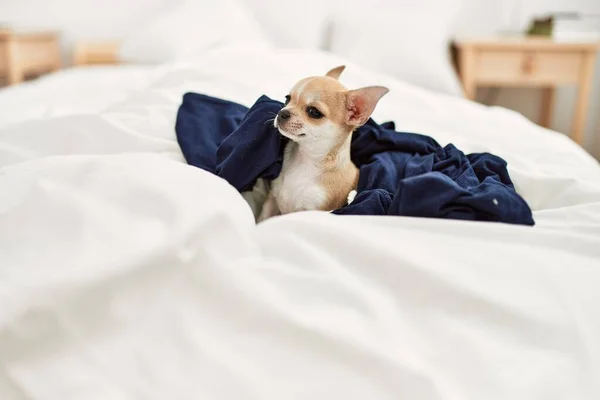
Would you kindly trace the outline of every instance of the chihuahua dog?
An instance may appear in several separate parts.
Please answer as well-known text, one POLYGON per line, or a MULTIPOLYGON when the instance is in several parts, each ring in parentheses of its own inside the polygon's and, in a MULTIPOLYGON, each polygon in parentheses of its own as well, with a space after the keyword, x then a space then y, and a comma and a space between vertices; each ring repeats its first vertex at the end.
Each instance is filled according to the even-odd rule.
POLYGON ((388 91, 386 87, 372 86, 350 91, 337 80, 346 66, 340 66, 331 70, 324 76, 311 77, 303 79, 297 83, 286 97, 285 105, 276 116, 274 124, 281 134, 291 140, 285 147, 282 169, 279 176, 271 183, 271 188, 258 219, 259 222, 274 216, 298 211, 319 210, 327 211, 339 208, 346 204, 349 193, 357 186, 359 171, 350 158, 350 146, 353 131, 368 121, 378 102, 388 91))

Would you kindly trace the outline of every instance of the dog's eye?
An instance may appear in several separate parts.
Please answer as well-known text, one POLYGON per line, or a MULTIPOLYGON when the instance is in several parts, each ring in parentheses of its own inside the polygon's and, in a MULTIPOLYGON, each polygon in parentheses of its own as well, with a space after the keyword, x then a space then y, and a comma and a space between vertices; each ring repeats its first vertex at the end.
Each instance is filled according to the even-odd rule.
POLYGON ((285 98, 285 105, 288 105, 290 101, 291 97, 290 95, 286 95, 285 98))
POLYGON ((308 115, 312 118, 315 119, 319 119, 323 117, 324 116, 317 108, 313 107, 308 107, 307 110, 308 115))

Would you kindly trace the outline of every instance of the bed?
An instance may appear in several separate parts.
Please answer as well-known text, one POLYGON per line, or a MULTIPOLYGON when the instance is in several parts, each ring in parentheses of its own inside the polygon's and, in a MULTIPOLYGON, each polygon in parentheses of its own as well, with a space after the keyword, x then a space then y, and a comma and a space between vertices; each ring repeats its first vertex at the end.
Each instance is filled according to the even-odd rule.
POLYGON ((0 106, 9 107, 0 124, 0 399, 400 399, 598 399, 600 389, 600 165, 566 136, 537 126, 513 111, 476 104, 458 96, 429 90, 363 66, 338 55, 312 49, 290 49, 234 44, 186 55, 170 63, 76 68, 0 93, 0 106), (422 218, 338 216, 323 212, 300 212, 255 224, 255 215, 242 195, 222 179, 186 164, 174 135, 175 118, 184 92, 198 92, 250 106, 261 94, 280 99, 299 77, 321 73, 339 64, 347 64, 343 82, 349 87, 377 84, 391 88, 372 117, 378 121, 394 120, 399 130, 419 132, 469 152, 489 151, 505 158, 516 188, 533 210, 535 227, 422 218))

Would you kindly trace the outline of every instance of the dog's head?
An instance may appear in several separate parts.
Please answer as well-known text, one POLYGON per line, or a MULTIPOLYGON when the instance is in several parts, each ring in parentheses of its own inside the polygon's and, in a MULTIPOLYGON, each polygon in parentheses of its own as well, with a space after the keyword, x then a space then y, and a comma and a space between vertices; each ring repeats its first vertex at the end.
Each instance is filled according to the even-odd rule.
POLYGON ((387 88, 379 86, 372 86, 354 90, 349 90, 340 83, 338 79, 345 67, 340 66, 331 70, 324 76, 311 77, 303 79, 297 83, 286 97, 285 105, 279 112, 275 120, 275 125, 281 134, 296 142, 314 141, 318 140, 337 141, 345 139, 353 130, 367 122, 380 99, 388 92, 387 88))

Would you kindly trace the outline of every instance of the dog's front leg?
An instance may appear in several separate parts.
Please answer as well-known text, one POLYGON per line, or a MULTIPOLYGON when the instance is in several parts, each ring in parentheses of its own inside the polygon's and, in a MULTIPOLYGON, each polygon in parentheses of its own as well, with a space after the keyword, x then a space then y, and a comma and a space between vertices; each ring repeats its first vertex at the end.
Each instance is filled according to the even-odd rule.
POLYGON ((257 222, 261 222, 271 217, 275 216, 280 215, 280 211, 276 201, 274 197, 270 194, 267 198, 263 206, 260 214, 258 218, 257 222))

